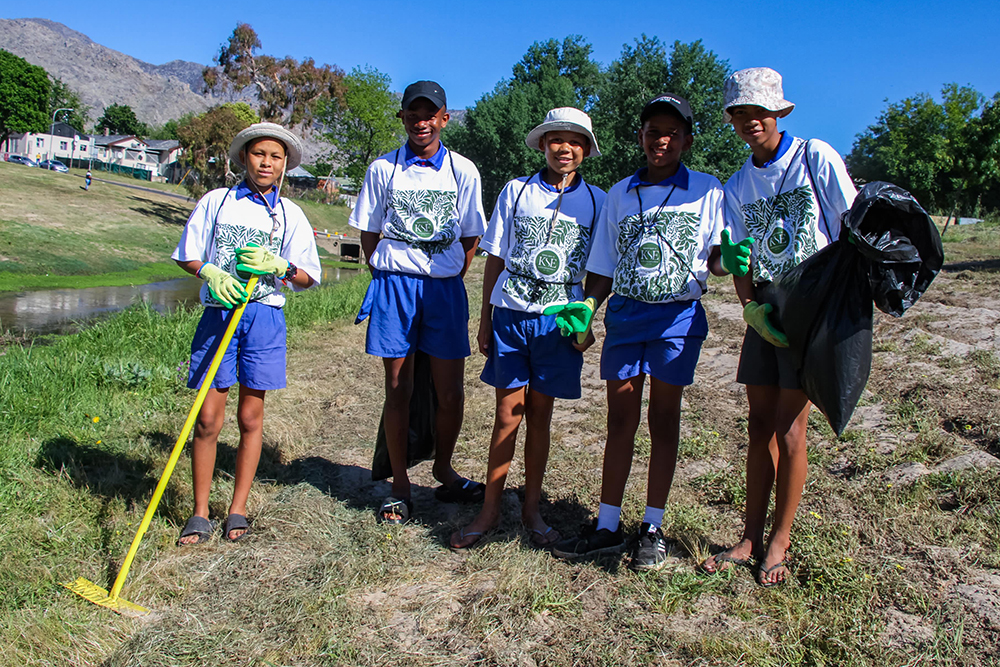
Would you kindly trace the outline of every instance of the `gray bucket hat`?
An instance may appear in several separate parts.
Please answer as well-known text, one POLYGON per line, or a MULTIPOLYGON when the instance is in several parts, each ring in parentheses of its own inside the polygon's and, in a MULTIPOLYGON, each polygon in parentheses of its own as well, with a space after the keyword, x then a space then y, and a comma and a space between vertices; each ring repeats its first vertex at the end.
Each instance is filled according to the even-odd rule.
POLYGON ((540 150, 539 141, 548 131, 569 131, 582 134, 588 137, 590 143, 588 152, 585 157, 599 156, 600 154, 596 138, 593 131, 590 117, 583 111, 570 107, 561 107, 549 111, 545 117, 544 122, 533 128, 526 137, 525 142, 528 147, 535 150, 540 150))
POLYGON ((246 166, 240 159, 239 154, 248 142, 261 138, 270 138, 278 140, 285 146, 287 161, 286 170, 293 169, 301 163, 302 155, 302 145, 298 137, 280 125, 273 123, 263 122, 251 125, 238 133, 232 142, 229 151, 230 160, 242 165, 246 166))
POLYGON ((795 105, 784 98, 781 75, 773 69, 765 67, 755 67, 736 71, 726 79, 724 86, 724 108, 723 112, 724 122, 728 123, 733 120, 728 111, 730 107, 747 105, 758 106, 778 113, 778 117, 785 117, 792 111, 795 105))

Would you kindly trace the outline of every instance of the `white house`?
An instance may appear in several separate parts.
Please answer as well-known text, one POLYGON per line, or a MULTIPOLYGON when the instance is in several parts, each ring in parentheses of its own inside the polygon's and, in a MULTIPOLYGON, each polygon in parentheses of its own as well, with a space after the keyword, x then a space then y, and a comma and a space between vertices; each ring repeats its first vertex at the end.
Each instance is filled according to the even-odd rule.
POLYGON ((12 133, 0 148, 5 158, 8 153, 24 155, 37 161, 46 159, 50 157, 67 161, 74 159, 87 160, 90 156, 90 152, 93 147, 93 137, 77 132, 75 128, 65 123, 59 122, 54 125, 52 134, 46 133, 12 133))

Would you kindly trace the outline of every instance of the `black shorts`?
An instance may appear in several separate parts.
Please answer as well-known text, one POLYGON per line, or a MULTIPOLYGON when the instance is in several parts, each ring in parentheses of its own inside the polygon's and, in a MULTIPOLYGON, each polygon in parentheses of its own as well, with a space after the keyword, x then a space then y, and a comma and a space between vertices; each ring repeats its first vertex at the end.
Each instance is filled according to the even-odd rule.
MULTIPOLYGON (((796 368, 790 351, 786 348, 778 348, 765 341, 753 328, 748 326, 743 341, 736 382, 746 385, 778 386, 784 389, 797 390, 801 389, 796 368)), ((758 303, 769 303, 776 307, 769 288, 770 282, 755 286, 755 297, 758 303)))

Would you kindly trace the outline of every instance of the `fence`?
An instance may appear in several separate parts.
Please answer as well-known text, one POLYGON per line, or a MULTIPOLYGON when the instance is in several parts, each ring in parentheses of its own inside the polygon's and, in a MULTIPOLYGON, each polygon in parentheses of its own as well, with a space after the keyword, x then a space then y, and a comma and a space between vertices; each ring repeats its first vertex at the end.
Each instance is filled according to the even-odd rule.
POLYGON ((93 171, 103 171, 121 174, 132 177, 139 180, 151 181, 152 172, 144 169, 129 167, 112 163, 108 163, 98 160, 94 160, 80 159, 76 158, 69 160, 61 157, 61 161, 71 163, 67 166, 74 168, 86 169, 90 168, 93 171))

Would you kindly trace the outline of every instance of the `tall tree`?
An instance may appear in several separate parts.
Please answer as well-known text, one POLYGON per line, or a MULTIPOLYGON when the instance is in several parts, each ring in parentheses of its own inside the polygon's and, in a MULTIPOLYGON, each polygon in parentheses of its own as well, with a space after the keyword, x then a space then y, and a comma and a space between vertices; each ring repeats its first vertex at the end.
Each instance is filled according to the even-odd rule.
POLYGON ((969 122, 964 128, 966 152, 959 161, 960 176, 966 187, 966 195, 962 198, 966 211, 975 215, 981 215, 985 211, 1000 211, 1000 93, 997 93, 983 108, 981 114, 969 122))
POLYGON ((247 115, 248 106, 237 103, 216 107, 194 118, 177 130, 181 145, 184 150, 183 164, 190 169, 192 178, 185 181, 185 186, 194 198, 199 197, 209 190, 223 186, 235 180, 235 176, 229 166, 228 151, 234 137, 241 131, 259 119, 252 111, 247 115))
POLYGON ((236 27, 216 58, 217 67, 208 67, 202 72, 206 90, 219 93, 236 92, 252 89, 257 97, 259 115, 265 120, 292 126, 311 122, 315 105, 321 100, 341 97, 343 73, 338 67, 325 64, 318 67, 313 59, 307 58, 300 62, 290 57, 280 59, 261 53, 262 43, 250 24, 241 23, 236 27))
POLYGON ((109 134, 118 135, 131 135, 142 137, 147 134, 148 128, 136 118, 134 111, 127 105, 114 104, 105 108, 103 113, 96 123, 96 132, 103 132, 107 130, 109 134))
POLYGON ((391 78, 374 68, 354 68, 343 80, 343 98, 334 97, 319 101, 316 110, 316 119, 323 130, 322 138, 334 146, 330 160, 339 165, 355 187, 359 188, 369 164, 377 157, 400 145, 406 136, 396 115, 399 109, 399 101, 390 89, 391 78))
POLYGON ((78 94, 57 78, 52 77, 50 88, 48 106, 48 113, 50 120, 56 110, 62 108, 73 109, 68 114, 64 112, 58 118, 81 133, 85 132, 88 118, 89 107, 84 104, 78 94))
POLYGON ((49 117, 47 113, 50 84, 47 73, 43 68, 31 65, 26 60, 0 48, 0 144, 5 142, 11 133, 34 132, 43 132, 49 127, 49 117))

